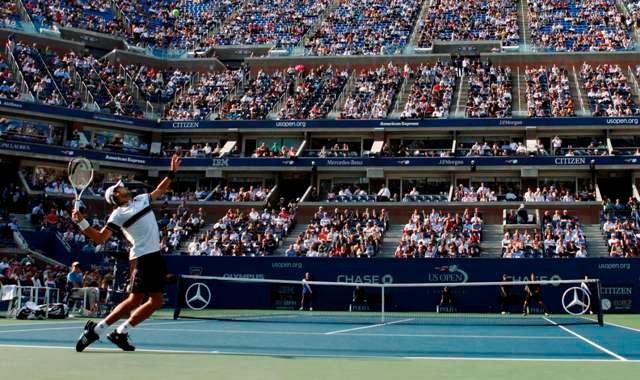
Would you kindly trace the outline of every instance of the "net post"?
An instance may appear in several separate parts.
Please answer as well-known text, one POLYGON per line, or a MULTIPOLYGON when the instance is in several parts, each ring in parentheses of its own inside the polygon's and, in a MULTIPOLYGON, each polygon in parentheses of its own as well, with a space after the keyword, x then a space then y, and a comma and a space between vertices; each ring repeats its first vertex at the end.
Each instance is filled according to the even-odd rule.
POLYGON ((381 323, 385 323, 385 287, 383 284, 381 287, 381 323))
POLYGON ((178 275, 176 283, 176 291, 175 306, 173 315, 173 319, 176 320, 178 319, 180 314, 181 308, 182 283, 183 282, 182 275, 178 275))
POLYGON ((604 320, 602 304, 601 297, 601 283, 599 279, 596 282, 596 301, 595 299, 598 324, 601 326, 605 325, 604 324, 604 320))

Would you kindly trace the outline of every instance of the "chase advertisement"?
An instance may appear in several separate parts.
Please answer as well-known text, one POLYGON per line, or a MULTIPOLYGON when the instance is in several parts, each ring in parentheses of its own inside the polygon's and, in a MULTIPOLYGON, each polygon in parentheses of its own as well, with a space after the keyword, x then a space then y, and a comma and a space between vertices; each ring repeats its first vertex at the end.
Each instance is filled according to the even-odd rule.
MULTIPOLYGON (((586 276, 601 281, 601 303, 605 313, 640 313, 640 261, 610 259, 557 260, 522 259, 518 260, 474 259, 447 260, 443 259, 415 260, 378 259, 371 260, 269 257, 265 258, 219 257, 167 257, 168 264, 181 274, 194 274, 231 278, 301 280, 307 271, 311 274, 312 280, 359 284, 431 283, 450 284, 465 282, 497 282, 506 274, 512 281, 526 281, 533 271, 539 280, 557 281, 582 279, 586 276)), ((176 287, 169 288, 168 299, 173 306, 177 300, 183 308, 265 308, 290 309, 298 307, 302 286, 295 284, 263 284, 216 281, 201 281, 185 280, 180 294, 176 294, 176 287), (208 297, 196 297, 196 291, 208 297), (184 294, 190 286, 192 294, 184 294)), ((384 305, 386 311, 435 311, 442 298, 442 287, 415 287, 405 288, 386 288, 384 305)), ((450 311, 465 312, 499 312, 498 286, 480 287, 450 287, 453 302, 449 305, 450 311)), ((314 296, 314 310, 348 310, 351 306, 354 287, 337 286, 325 287, 318 286, 314 296)), ((543 285, 542 296, 551 313, 565 313, 564 308, 577 298, 584 302, 584 292, 569 285, 543 285)), ((370 310, 380 309, 381 300, 380 288, 367 288, 364 296, 368 298, 370 310)), ((513 302, 508 309, 513 313, 522 311, 523 286, 513 285, 513 302)))

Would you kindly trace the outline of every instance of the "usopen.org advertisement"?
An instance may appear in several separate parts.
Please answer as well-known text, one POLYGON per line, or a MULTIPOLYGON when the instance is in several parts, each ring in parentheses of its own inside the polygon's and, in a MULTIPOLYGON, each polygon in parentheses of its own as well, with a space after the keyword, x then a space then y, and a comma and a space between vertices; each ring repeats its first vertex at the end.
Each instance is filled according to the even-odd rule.
MULTIPOLYGON (((472 282, 497 282, 504 276, 511 281, 525 281, 534 273, 537 279, 553 282, 542 287, 542 297, 552 313, 563 313, 563 300, 578 291, 582 300, 585 296, 579 289, 570 291, 569 287, 580 287, 580 283, 569 285, 555 283, 561 280, 599 279, 601 283, 600 293, 603 310, 609 313, 640 312, 640 263, 607 258, 578 260, 502 259, 417 259, 413 260, 379 259, 288 258, 282 257, 250 258, 240 257, 167 257, 169 266, 181 274, 195 274, 237 279, 275 279, 301 281, 306 272, 310 274, 311 280, 354 284, 354 286, 314 286, 314 310, 345 310, 352 306, 356 285, 362 285, 359 295, 367 299, 370 310, 380 308, 382 301, 380 285, 386 285, 384 303, 386 311, 435 311, 442 301, 444 292, 450 298, 449 311, 472 312, 498 312, 498 286, 459 287, 454 284, 472 282), (407 287, 394 287, 393 284, 415 284, 407 287)), ((204 292, 206 287, 212 298, 202 308, 296 308, 302 291, 302 284, 261 284, 224 281, 203 281, 198 287, 204 292)), ((513 298, 509 311, 521 312, 525 290, 522 285, 512 285, 510 290, 513 298)), ((177 301, 184 305, 186 286, 178 294, 175 288, 169 289, 168 300, 171 305, 177 301)), ((182 285, 194 285, 192 281, 182 285)))

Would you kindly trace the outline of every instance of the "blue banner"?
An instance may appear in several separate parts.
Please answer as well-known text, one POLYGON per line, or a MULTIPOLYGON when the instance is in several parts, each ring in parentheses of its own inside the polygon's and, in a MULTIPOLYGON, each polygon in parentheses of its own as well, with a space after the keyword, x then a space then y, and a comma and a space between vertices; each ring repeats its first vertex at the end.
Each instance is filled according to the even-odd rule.
POLYGON ((400 120, 394 119, 372 120, 217 120, 159 121, 147 119, 138 119, 106 113, 90 112, 15 100, 0 99, 0 108, 47 114, 60 117, 81 119, 88 122, 95 121, 111 123, 116 125, 133 126, 155 129, 172 130, 216 129, 223 130, 232 129, 275 129, 279 130, 296 129, 319 129, 323 128, 340 129, 367 129, 382 128, 390 130, 397 129, 442 128, 462 128, 471 127, 475 128, 498 127, 561 127, 584 126, 620 127, 640 125, 640 117, 622 117, 602 118, 592 117, 552 118, 492 119, 488 118, 480 119, 450 119, 400 120))
MULTIPOLYGON (((175 274, 191 274, 239 278, 301 280, 305 272, 311 273, 313 280, 358 283, 396 284, 401 283, 435 283, 490 282, 500 281, 503 273, 517 281, 525 281, 532 271, 537 274, 539 280, 566 280, 583 279, 585 275, 601 280, 603 305, 606 312, 640 312, 640 261, 602 258, 566 260, 544 259, 423 259, 407 260, 385 259, 346 259, 267 257, 189 257, 171 256, 166 258, 168 267, 175 274)), ((254 295, 240 297, 232 288, 234 284, 204 281, 213 295, 210 307, 228 308, 239 307, 247 308, 298 307, 292 301, 298 302, 302 287, 294 287, 293 294, 280 294, 287 287, 291 293, 291 286, 278 289, 279 297, 273 298, 273 286, 257 287, 254 295)), ((498 287, 486 287, 481 291, 458 288, 453 291, 457 311, 497 310, 498 287)), ((442 289, 422 289, 407 291, 390 291, 389 311, 404 304, 403 309, 410 309, 418 303, 433 310, 439 301, 442 289)), ((314 306, 321 310, 344 310, 350 299, 353 289, 347 288, 341 290, 318 287, 314 299, 314 306)), ((548 285, 543 288, 543 296, 551 312, 561 313, 561 295, 568 287, 548 285)), ((167 294, 170 304, 176 304, 176 287, 170 287, 167 294)), ((513 294, 523 293, 522 286, 513 286, 513 294)), ((183 292, 193 280, 187 280, 183 292)), ((519 304, 514 306, 519 313, 522 309, 519 304)), ((182 304, 186 294, 180 294, 182 304)))
POLYGON ((9 109, 29 112, 46 114, 66 118, 82 119, 87 122, 96 121, 128 126, 135 126, 151 128, 155 128, 157 124, 154 120, 130 118, 130 117, 114 115, 109 113, 90 112, 40 104, 14 100, 0 99, 0 107, 9 109))
POLYGON ((152 166, 157 165, 159 160, 143 156, 104 151, 95 151, 86 149, 82 150, 56 146, 30 143, 26 142, 12 141, 0 141, 0 151, 19 152, 33 154, 40 154, 64 157, 68 157, 69 160, 74 157, 79 156, 85 157, 92 160, 125 164, 131 165, 152 166))
MULTIPOLYGON (((578 156, 574 157, 554 156, 513 156, 511 157, 484 157, 416 158, 412 157, 408 158, 389 157, 377 158, 360 157, 356 158, 300 158, 296 159, 284 158, 184 158, 182 167, 199 167, 218 168, 237 167, 284 168, 311 167, 315 165, 319 167, 403 167, 469 167, 475 162, 476 167, 488 166, 492 167, 501 166, 508 166, 521 167, 525 166, 582 167, 591 165, 592 160, 595 166, 610 165, 637 167, 640 163, 640 157, 634 156, 578 156)), ((91 160, 132 165, 163 168, 169 166, 169 159, 129 154, 118 152, 82 150, 56 146, 8 140, 10 141, 0 141, 0 150, 6 153, 19 152, 65 157, 84 156, 91 160)))
POLYGON ((588 117, 573 118, 539 118, 513 119, 449 119, 399 120, 385 119, 381 120, 252 120, 196 121, 160 121, 159 125, 161 129, 178 130, 201 129, 225 129, 229 128, 250 129, 306 129, 329 128, 358 128, 371 129, 375 128, 396 129, 428 128, 489 127, 527 127, 531 126, 540 127, 587 126, 635 126, 640 125, 640 118, 636 117, 600 118, 588 117))

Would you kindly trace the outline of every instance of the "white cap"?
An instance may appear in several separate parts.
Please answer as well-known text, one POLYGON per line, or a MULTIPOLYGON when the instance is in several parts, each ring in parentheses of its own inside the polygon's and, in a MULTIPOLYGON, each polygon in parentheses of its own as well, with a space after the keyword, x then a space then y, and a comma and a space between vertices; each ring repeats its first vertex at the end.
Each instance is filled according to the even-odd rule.
POLYGON ((114 191, 119 187, 124 187, 124 183, 120 180, 115 184, 106 189, 104 196, 107 203, 111 205, 116 205, 116 202, 114 196, 114 191))

